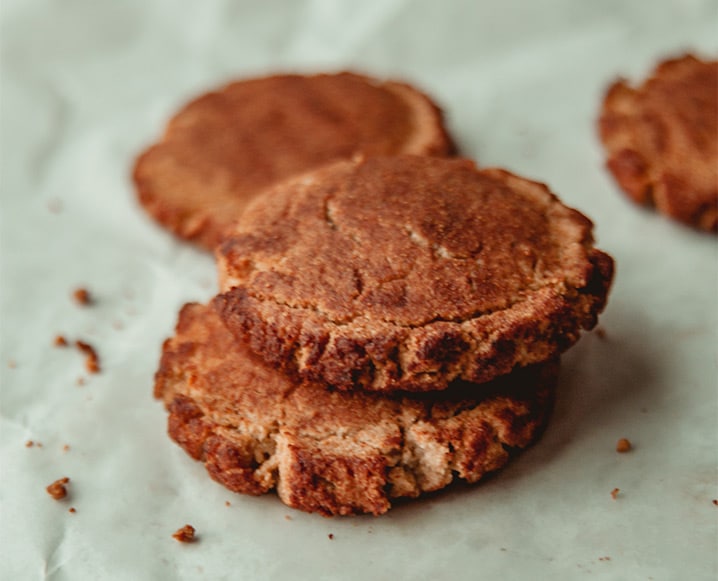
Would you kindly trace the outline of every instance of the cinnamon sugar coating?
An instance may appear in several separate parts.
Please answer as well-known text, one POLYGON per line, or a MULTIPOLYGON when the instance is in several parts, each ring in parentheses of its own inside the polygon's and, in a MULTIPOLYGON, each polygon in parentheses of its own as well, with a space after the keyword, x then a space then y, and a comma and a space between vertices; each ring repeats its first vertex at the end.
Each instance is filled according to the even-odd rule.
POLYGON ((429 155, 449 155, 454 147, 444 127, 441 112, 429 98, 409 85, 392 81, 384 82, 352 73, 305 76, 288 74, 238 81, 194 99, 171 119, 161 140, 142 153, 136 161, 133 176, 140 203, 157 221, 180 237, 211 250, 220 240, 224 229, 238 217, 248 202, 262 190, 282 179, 338 159, 349 158, 356 154, 381 154, 410 153, 429 155))
POLYGON ((268 363, 294 375, 343 389, 430 391, 443 389, 456 378, 481 384, 521 366, 549 360, 572 345, 583 330, 593 327, 605 303, 613 272, 613 259, 593 247, 591 222, 580 213, 563 205, 545 186, 497 169, 478 170, 469 160, 400 156, 359 159, 339 163, 282 183, 253 204, 217 251, 222 293, 213 303, 230 330, 268 363))
POLYGON ((612 84, 605 95, 599 121, 599 132, 607 153, 607 166, 620 186, 631 199, 640 204, 654 206, 658 212, 698 229, 718 232, 718 61, 703 61, 691 55, 661 62, 644 83, 634 89, 621 79, 612 84))

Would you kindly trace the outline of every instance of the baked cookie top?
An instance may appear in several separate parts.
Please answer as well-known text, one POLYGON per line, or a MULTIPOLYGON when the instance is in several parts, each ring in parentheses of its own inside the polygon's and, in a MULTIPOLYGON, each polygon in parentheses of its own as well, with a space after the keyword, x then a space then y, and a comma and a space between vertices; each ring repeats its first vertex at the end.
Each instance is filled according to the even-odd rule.
POLYGON ((169 122, 161 140, 142 153, 136 161, 133 177, 140 203, 157 221, 180 237, 211 250, 219 241, 223 231, 261 190, 281 179, 357 153, 374 154, 411 153, 429 155, 448 155, 454 150, 443 124, 441 112, 429 98, 407 84, 390 81, 385 82, 350 73, 311 75, 280 75, 234 82, 219 90, 199 97, 180 110, 169 122))
POLYGON ((333 391, 312 383, 293 384, 283 375, 259 363, 247 349, 237 343, 210 307, 190 303, 181 310, 175 336, 165 342, 155 385, 155 396, 163 400, 169 412, 169 434, 190 456, 204 463, 211 477, 236 493, 261 494, 276 489, 283 502, 295 508, 327 515, 387 512, 394 498, 415 496, 445 487, 457 477, 472 483, 503 466, 514 453, 533 442, 546 424, 552 405, 558 371, 558 361, 522 369, 489 384, 481 398, 471 398, 475 390, 458 383, 440 394, 393 395, 333 391))
POLYGON ((469 160, 400 156, 347 160, 283 183, 252 204, 217 252, 222 294, 213 301, 231 331, 266 361, 289 372, 342 389, 429 391, 443 389, 455 378, 483 383, 514 368, 550 359, 577 341, 581 328, 591 328, 605 303, 614 265, 611 258, 593 247, 591 222, 580 213, 563 205, 545 186, 497 169, 478 170, 469 160))
POLYGON ((611 85, 605 96, 599 121, 599 133, 608 154, 607 166, 624 192, 639 204, 653 205, 660 212, 676 220, 700 229, 715 232, 718 228, 718 61, 704 62, 690 54, 660 63, 649 78, 635 89, 621 79, 611 85))

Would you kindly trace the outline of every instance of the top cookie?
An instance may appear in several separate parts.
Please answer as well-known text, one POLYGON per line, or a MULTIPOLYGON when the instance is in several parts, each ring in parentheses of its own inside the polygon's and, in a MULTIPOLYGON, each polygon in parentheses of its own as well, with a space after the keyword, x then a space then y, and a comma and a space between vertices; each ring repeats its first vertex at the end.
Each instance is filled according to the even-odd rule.
POLYGON ((443 125, 441 112, 429 98, 408 85, 396 82, 383 82, 351 73, 315 76, 283 75, 235 82, 218 91, 203 95, 190 103, 171 119, 161 140, 143 153, 136 162, 133 176, 140 202, 155 219, 178 236, 211 250, 218 243, 224 230, 259 191, 279 180, 338 159, 347 159, 358 153, 371 155, 405 153, 428 155, 447 155, 453 152, 453 145, 443 125))
POLYGON ((718 61, 704 62, 690 55, 661 63, 650 78, 635 90, 620 79, 609 88, 605 97, 599 123, 600 136, 608 152, 607 166, 623 190, 637 203, 654 205, 658 211, 676 220, 703 230, 718 231, 718 61))
POLYGON ((521 366, 550 359, 577 341, 581 328, 591 328, 605 303, 614 264, 609 256, 593 248, 590 220, 562 204, 545 186, 497 169, 478 170, 471 161, 412 156, 380 157, 341 162, 288 181, 255 200, 217 251, 222 293, 213 303, 230 330, 270 364, 343 389, 426 391, 444 389, 454 377, 481 383, 521 366))

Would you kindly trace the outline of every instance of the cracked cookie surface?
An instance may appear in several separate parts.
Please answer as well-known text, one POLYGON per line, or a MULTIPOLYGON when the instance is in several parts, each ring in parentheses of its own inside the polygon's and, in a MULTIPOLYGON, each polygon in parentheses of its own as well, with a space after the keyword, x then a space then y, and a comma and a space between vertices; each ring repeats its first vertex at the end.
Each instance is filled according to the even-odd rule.
POLYGON ((217 251, 221 291, 213 303, 230 330, 264 360, 288 373, 344 389, 431 391, 443 389, 456 377, 479 384, 523 366, 550 359, 576 342, 582 328, 591 328, 604 306, 613 271, 613 259, 593 247, 591 222, 580 213, 563 205, 545 186, 497 169, 478 170, 469 160, 400 156, 357 159, 332 165, 281 184, 253 204, 217 251))
POLYGON ((333 391, 312 383, 293 384, 285 376, 263 365, 234 339, 211 307, 190 303, 181 310, 175 336, 165 342, 155 385, 155 396, 164 402, 169 412, 169 435, 193 458, 203 462, 212 478, 235 492, 258 495, 275 489, 283 502, 295 508, 324 515, 381 514, 390 509, 393 499, 439 490, 458 478, 472 483, 503 466, 519 450, 534 442, 545 425, 552 407, 559 365, 557 360, 523 369, 490 383, 481 398, 473 398, 473 389, 459 382, 441 394, 385 394, 333 391))
POLYGON ((612 84, 605 95, 599 121, 599 133, 608 155, 606 165, 624 192, 638 204, 654 206, 657 211, 678 221, 702 230, 718 232, 718 61, 707 62, 690 55, 661 62, 644 83, 634 89, 621 79, 612 84))
POLYGON ((406 84, 390 81, 385 82, 350 73, 307 76, 282 75, 238 81, 193 100, 171 119, 161 140, 142 153, 136 161, 133 176, 139 200, 148 213, 174 234, 211 250, 221 239, 223 230, 237 218, 248 202, 266 187, 282 179, 338 159, 347 159, 358 153, 377 154, 410 153, 441 156, 453 153, 453 145, 444 127, 441 112, 428 97, 406 84))

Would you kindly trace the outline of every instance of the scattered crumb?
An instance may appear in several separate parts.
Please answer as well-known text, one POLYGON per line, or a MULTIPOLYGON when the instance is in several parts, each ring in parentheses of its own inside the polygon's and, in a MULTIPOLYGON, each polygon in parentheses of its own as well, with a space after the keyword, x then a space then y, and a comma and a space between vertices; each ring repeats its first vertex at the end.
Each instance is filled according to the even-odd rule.
POLYGON ((599 561, 609 561, 612 559, 608 556, 603 556, 605 557, 599 557, 599 561))
POLYGON ((286 513, 284 517, 285 519, 285 520, 289 521, 293 520, 291 516, 287 514, 286 513))
POLYGON ((713 498, 712 503, 714 506, 718 506, 718 499, 714 499, 713 498))
POLYGON ((329 533, 328 536, 329 540, 333 540, 334 538, 334 537, 333 533, 329 533))
POLYGON ((29 440, 25 443, 25 447, 29 448, 34 446, 35 445, 34 441, 30 440, 29 440))
POLYGON ((225 501, 225 506, 229 507, 231 506, 231 502, 229 501, 225 501))
POLYGON ((76 383, 77 386, 81 386, 85 385, 85 378, 82 376, 81 376, 77 378, 76 383))
POLYGON ((78 349, 86 355, 85 365, 88 372, 93 373, 100 373, 100 368, 99 357, 96 351, 90 344, 78 339, 75 343, 78 349))
POLYGON ((616 451, 620 453, 624 453, 629 452, 632 448, 631 442, 626 438, 620 438, 617 442, 616 447, 616 451))
POLYGON ((54 346, 59 347, 65 347, 69 344, 68 343, 67 339, 62 335, 57 335, 54 340, 54 346))
POLYGON ((61 500, 67 496, 67 490, 66 485, 70 480, 67 476, 57 480, 48 486, 47 485, 46 490, 51 497, 56 500, 61 500))
POLYGON ((184 543, 190 543, 195 541, 195 530, 193 526, 186 524, 175 532, 172 537, 179 542, 184 543))
POLYGON ((93 303, 93 299, 89 291, 85 288, 78 288, 73 291, 73 298, 78 304, 83 306, 87 306, 93 303))
POLYGON ((604 328, 599 326, 597 326, 594 330, 595 333, 598 338, 604 340, 607 338, 607 334, 604 328))
POLYGON ((620 490, 619 488, 615 488, 610 492, 612 499, 616 499, 620 492, 620 490))
POLYGON ((502 551, 506 551, 508 550, 504 547, 501 547, 500 550, 502 551))
POLYGON ((47 207, 50 212, 54 214, 59 214, 63 209, 63 201, 57 198, 54 198, 47 201, 47 207))
POLYGON ((8 368, 13 369, 17 368, 17 364, 15 360, 13 359, 9 359, 7 363, 8 368))
POLYGON ((70 450, 70 446, 68 444, 64 444, 66 445, 63 445, 62 450, 64 452, 68 452, 70 450))
POLYGON ((74 507, 70 507, 68 511, 70 513, 75 514, 77 512, 75 508, 74 507))

